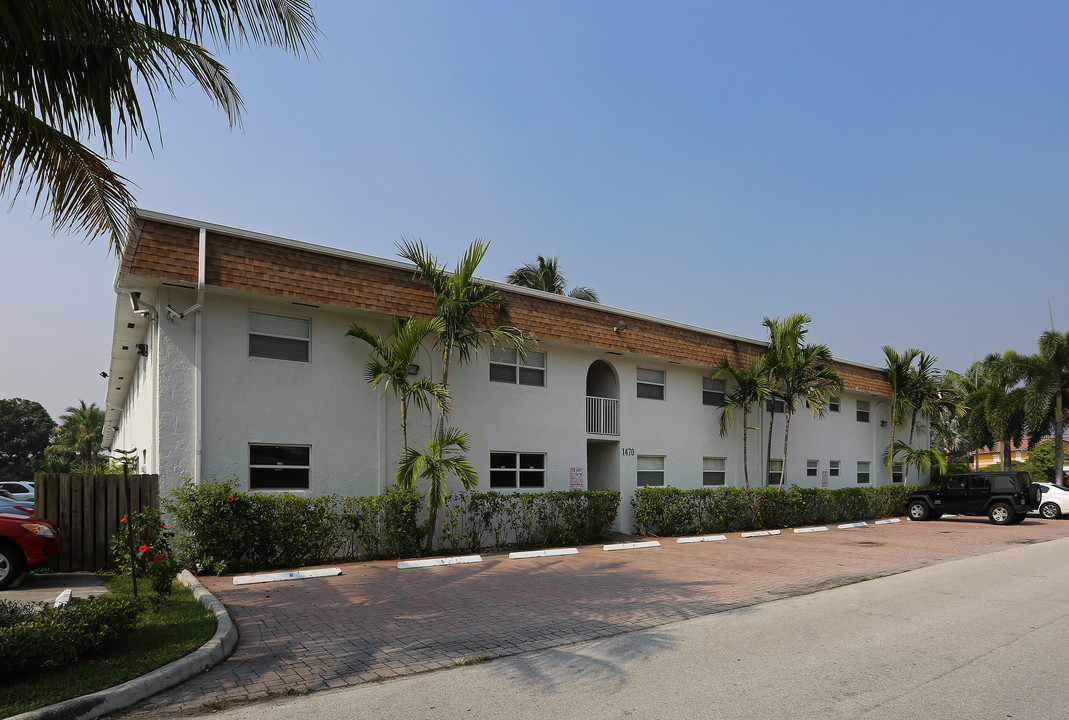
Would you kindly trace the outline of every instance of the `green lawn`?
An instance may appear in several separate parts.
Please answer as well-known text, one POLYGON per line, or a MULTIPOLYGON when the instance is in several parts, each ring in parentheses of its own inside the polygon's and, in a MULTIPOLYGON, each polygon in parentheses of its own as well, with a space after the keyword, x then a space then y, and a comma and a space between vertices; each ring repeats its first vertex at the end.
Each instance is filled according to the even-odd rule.
MULTIPOLYGON (((37 673, 18 680, 5 679, 0 691, 0 717, 5 717, 97 691, 126 681, 162 666, 195 650, 212 636, 216 628, 216 618, 196 600, 188 588, 176 581, 172 595, 163 604, 158 615, 148 610, 139 617, 138 623, 129 636, 117 639, 113 648, 90 659, 81 661, 73 667, 37 673)), ((132 585, 128 577, 108 580, 109 592, 121 596, 132 596, 132 585)), ((140 596, 145 597, 145 586, 139 583, 140 596)))

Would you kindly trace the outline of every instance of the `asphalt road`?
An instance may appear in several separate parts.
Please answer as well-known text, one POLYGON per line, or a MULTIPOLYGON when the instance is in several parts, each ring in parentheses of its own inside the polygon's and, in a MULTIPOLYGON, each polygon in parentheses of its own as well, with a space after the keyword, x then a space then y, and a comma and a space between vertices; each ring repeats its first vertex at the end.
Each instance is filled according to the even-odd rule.
POLYGON ((609 638, 390 681, 245 706, 204 715, 219 720, 290 720, 294 717, 403 719, 502 718, 560 719, 641 718, 863 718, 928 719, 940 717, 1061 719, 1067 716, 1064 670, 1069 658, 1069 546, 1068 538, 932 566, 898 575, 609 638))

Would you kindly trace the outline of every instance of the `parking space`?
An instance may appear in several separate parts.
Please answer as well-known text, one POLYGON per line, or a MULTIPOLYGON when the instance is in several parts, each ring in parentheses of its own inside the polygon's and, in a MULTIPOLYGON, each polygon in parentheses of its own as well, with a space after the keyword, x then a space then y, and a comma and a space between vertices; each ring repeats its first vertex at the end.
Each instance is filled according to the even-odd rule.
POLYGON ((343 564, 341 576, 255 585, 233 585, 233 577, 201 578, 207 587, 228 606, 241 635, 237 651, 222 665, 129 711, 126 715, 158 716, 196 711, 278 695, 346 686, 448 667, 466 659, 509 655, 623 633, 833 587, 1029 543, 1069 536, 1069 521, 1031 518, 1019 525, 996 527, 983 518, 961 517, 921 523, 904 522, 810 533, 744 538, 735 532, 719 542, 681 543, 662 537, 660 546, 606 553, 600 545, 579 548, 579 554, 510 560, 507 554, 484 555, 481 563, 399 570, 395 561, 343 564))

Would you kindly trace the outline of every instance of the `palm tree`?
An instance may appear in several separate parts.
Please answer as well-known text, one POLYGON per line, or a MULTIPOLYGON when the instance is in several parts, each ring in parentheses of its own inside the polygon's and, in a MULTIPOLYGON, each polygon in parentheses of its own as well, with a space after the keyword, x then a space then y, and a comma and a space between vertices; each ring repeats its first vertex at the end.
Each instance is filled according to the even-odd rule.
MULTIPOLYGON (((556 255, 550 259, 538 254, 535 261, 529 262, 506 275, 506 280, 509 284, 543 291, 559 295, 565 295, 566 280, 559 268, 559 259, 556 255)), ((587 286, 576 286, 566 294, 573 298, 596 303, 600 302, 599 296, 595 290, 587 286)))
POLYGON ((503 326, 489 327, 490 321, 496 316, 507 319, 508 311, 508 299, 498 289, 477 280, 473 275, 488 250, 488 244, 480 239, 474 241, 451 272, 446 270, 435 256, 428 251, 420 240, 403 239, 398 245, 399 255, 416 265, 418 274, 430 283, 434 299, 435 314, 442 322, 443 326, 437 337, 436 346, 441 350, 443 358, 442 384, 448 388, 450 364, 454 357, 461 365, 486 344, 498 346, 513 345, 522 354, 528 344, 521 331, 512 327, 503 326))
POLYGON ((884 460, 886 464, 890 465, 894 457, 903 464, 907 475, 906 484, 908 484, 908 467, 917 467, 918 475, 934 467, 939 468, 940 472, 946 472, 947 464, 943 456, 938 450, 931 448, 915 448, 902 441, 898 441, 893 445, 888 447, 884 453, 884 460))
POLYGON ((365 380, 376 389, 381 382, 388 388, 393 385, 394 394, 400 401, 403 448, 407 451, 407 408, 410 401, 419 409, 429 410, 432 399, 444 411, 449 405, 449 393, 443 384, 434 382, 428 378, 422 378, 415 382, 410 381, 410 368, 415 361, 422 342, 427 336, 441 332, 444 323, 438 318, 418 318, 406 319, 394 315, 392 331, 393 340, 389 341, 362 326, 353 323, 346 332, 346 336, 355 337, 364 341, 370 345, 374 356, 365 365, 365 380))
POLYGON ((990 354, 981 363, 975 363, 969 371, 974 377, 975 388, 966 399, 969 410, 966 422, 968 436, 974 447, 993 447, 997 441, 1002 445, 1002 470, 1011 470, 1010 451, 1014 443, 1021 443, 1025 434, 1026 419, 1025 410, 1025 389, 1019 385, 1020 356, 1011 350, 1001 354, 990 354))
POLYGON ((723 406, 719 418, 719 431, 721 438, 726 436, 734 421, 734 410, 738 409, 742 411, 743 431, 744 480, 746 488, 749 489, 748 474, 748 415, 753 405, 762 403, 770 396, 771 383, 767 369, 759 358, 751 358, 747 366, 737 368, 732 365, 728 358, 724 355, 712 369, 711 376, 714 380, 724 374, 730 375, 734 383, 732 389, 726 392, 723 406))
POLYGON ((1026 381, 1025 406, 1031 438, 1033 442, 1046 432, 1053 430, 1054 440, 1054 483, 1064 485, 1064 451, 1063 442, 1066 411, 1069 406, 1069 332, 1062 333, 1052 330, 1043 333, 1038 342, 1038 354, 1021 358, 1020 366, 1026 381))
POLYGON ((454 428, 438 429, 427 442, 422 453, 413 448, 406 448, 396 471, 396 480, 399 486, 407 490, 414 490, 417 479, 425 479, 429 482, 428 497, 430 513, 428 534, 425 552, 429 554, 432 550, 438 509, 444 505, 446 496, 446 481, 449 475, 456 475, 465 489, 472 489, 478 485, 478 475, 469 458, 462 454, 469 450, 470 436, 454 428))
POLYGON ((60 418, 60 423, 53 436, 52 443, 46 450, 47 454, 58 459, 65 469, 69 469, 71 464, 76 461, 80 464, 83 471, 92 471, 98 464, 101 457, 105 413, 94 402, 88 405, 82 399, 79 406, 70 406, 60 418))
MULTIPOLYGON (((883 347, 885 358, 887 379, 891 388, 891 438, 888 449, 894 448, 896 443, 896 431, 905 428, 905 418, 908 411, 910 398, 909 391, 912 364, 921 351, 914 348, 908 349, 902 353, 898 353, 895 349, 888 345, 883 347)), ((892 466, 895 462, 894 453, 885 453, 885 462, 887 466, 892 466)))
POLYGON ((248 43, 276 46, 298 55, 315 52, 316 26, 308 0, 132 0, 128 2, 26 0, 4 4, 0 25, 0 192, 27 193, 52 221, 53 228, 86 233, 90 238, 108 232, 113 247, 120 251, 133 198, 123 178, 108 165, 119 146, 127 151, 141 139, 152 149, 142 100, 155 112, 159 91, 173 95, 190 80, 226 112, 231 125, 240 124, 243 101, 226 68, 203 47, 210 40, 228 50, 248 43), (97 138, 99 153, 82 144, 87 138, 97 138))
POLYGON ((968 447, 968 440, 962 418, 967 412, 965 402, 967 378, 953 371, 945 371, 940 380, 940 405, 929 418, 932 432, 932 444, 940 449, 948 464, 953 454, 968 447))
MULTIPOLYGON (((770 375, 775 384, 772 395, 783 402, 785 417, 784 447, 779 486, 783 487, 786 476, 790 421, 799 400, 805 403, 813 417, 823 417, 827 410, 827 399, 842 392, 843 380, 833 368, 833 358, 830 350, 826 344, 802 344, 808 331, 804 326, 813 320, 808 314, 796 313, 783 318, 765 318, 763 324, 768 329, 770 341, 767 363, 770 375)), ((770 417, 769 454, 768 460, 771 464, 771 428, 772 422, 770 417)))

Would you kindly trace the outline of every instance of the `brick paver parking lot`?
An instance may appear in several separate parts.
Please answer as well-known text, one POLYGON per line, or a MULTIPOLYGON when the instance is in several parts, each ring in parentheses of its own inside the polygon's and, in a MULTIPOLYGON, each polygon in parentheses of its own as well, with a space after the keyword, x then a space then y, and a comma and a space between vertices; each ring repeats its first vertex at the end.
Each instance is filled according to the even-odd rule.
POLYGON ((287 693, 303 693, 449 667, 466 658, 510 655, 618 634, 829 588, 1028 543, 1069 536, 1069 521, 1032 518, 1017 526, 993 526, 983 518, 957 518, 921 523, 907 522, 824 532, 748 538, 729 533, 725 541, 679 545, 674 538, 661 539, 661 547, 609 552, 598 546, 581 547, 578 555, 512 560, 505 554, 484 555, 483 563, 401 570, 394 561, 341 564, 342 576, 235 587, 232 576, 201 580, 227 606, 241 634, 237 651, 221 665, 122 714, 134 717, 186 714, 287 693))

